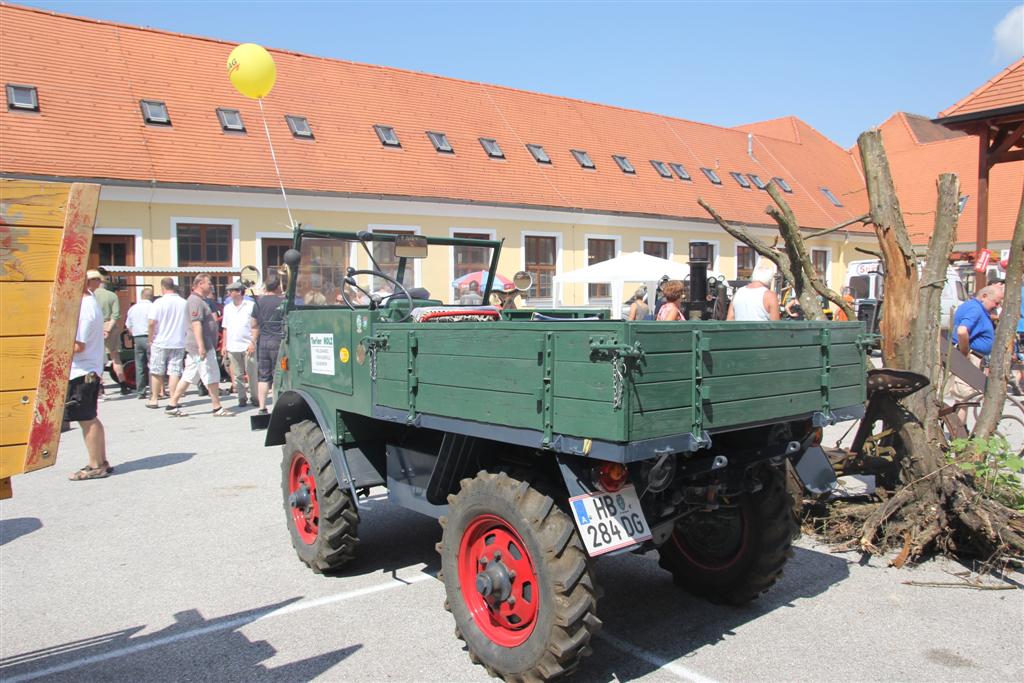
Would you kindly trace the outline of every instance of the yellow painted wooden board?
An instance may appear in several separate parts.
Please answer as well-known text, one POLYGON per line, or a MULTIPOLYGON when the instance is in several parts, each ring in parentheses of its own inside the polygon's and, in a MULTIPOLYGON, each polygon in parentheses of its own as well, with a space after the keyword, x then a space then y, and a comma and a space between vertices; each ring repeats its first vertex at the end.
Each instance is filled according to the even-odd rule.
POLYGON ((46 333, 50 306, 52 283, 44 282, 0 282, 0 333, 0 337, 42 335, 46 333))
POLYGON ((17 445, 15 446, 0 446, 0 478, 6 478, 23 472, 26 451, 24 445, 17 445))
POLYGON ((0 281, 54 281, 58 255, 63 232, 58 229, 43 227, 24 227, 0 225, 0 281))
POLYGON ((38 381, 44 339, 41 335, 30 337, 0 337, 0 391, 34 389, 38 381))
MULTIPOLYGON (((33 389, 33 391, 12 391, 0 392, 0 446, 26 444, 36 393, 33 389)), ((24 446, 22 450, 24 454, 24 446)))
POLYGON ((60 228, 64 226, 66 205, 71 185, 64 183, 56 183, 22 180, 0 179, 0 222, 8 225, 25 226, 44 226, 60 228))

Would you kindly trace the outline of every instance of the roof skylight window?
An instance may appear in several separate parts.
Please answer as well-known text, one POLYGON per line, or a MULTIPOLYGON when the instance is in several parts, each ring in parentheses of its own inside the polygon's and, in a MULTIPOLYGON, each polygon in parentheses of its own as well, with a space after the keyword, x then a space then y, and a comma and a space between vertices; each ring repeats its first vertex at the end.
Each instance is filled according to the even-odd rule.
POLYGON ((738 172, 730 172, 730 174, 736 181, 740 186, 747 189, 751 189, 751 184, 744 175, 738 172))
POLYGON ((672 172, 664 162, 655 160, 649 161, 656 170, 661 177, 671 179, 672 177, 672 172))
POLYGON ((240 112, 234 109, 217 108, 217 115, 223 131, 232 131, 245 132, 245 127, 240 112))
POLYGON ((285 117, 293 136, 301 138, 314 138, 313 133, 306 117, 294 115, 286 115, 285 117))
POLYGON ((586 151, 581 150, 571 149, 570 151, 574 157, 583 168, 590 169, 596 169, 594 162, 591 159, 586 151))
POLYGON ((705 167, 701 167, 700 169, 709 180, 711 182, 717 185, 721 185, 722 181, 715 171, 709 168, 705 167))
POLYGON ((6 94, 9 109, 13 109, 31 111, 39 111, 39 107, 37 91, 35 87, 26 85, 6 84, 6 94))
POLYGON ((397 135, 393 127, 379 124, 375 124, 373 127, 380 140, 383 145, 393 147, 401 147, 401 144, 397 135))
POLYGON ((164 125, 171 126, 168 110, 165 103, 161 101, 149 100, 140 100, 140 106, 144 120, 148 124, 164 125))
POLYGON ((786 180, 780 177, 773 177, 772 181, 773 180, 779 188, 780 187, 784 192, 791 193, 794 192, 786 180))
POLYGON ((550 164, 552 163, 550 158, 542 146, 534 144, 526 144, 526 147, 533 157, 538 163, 550 164))
POLYGON ((843 205, 839 199, 826 187, 821 187, 820 190, 834 205, 838 207, 842 207, 843 205))
POLYGON ((963 195, 959 198, 958 207, 958 213, 962 214, 968 202, 970 195, 963 195))
POLYGON ((747 174, 747 176, 759 190, 764 190, 767 188, 767 184, 761 179, 759 175, 755 174, 747 174))
POLYGON ((427 135, 437 152, 453 154, 454 150, 449 142, 445 133, 439 132, 427 131, 427 135))
POLYGON ((636 173, 635 169, 629 161, 627 157, 620 155, 612 155, 612 158, 624 173, 632 174, 636 173))
POLYGON ((503 159, 506 157, 495 139, 481 137, 479 140, 482 146, 490 158, 503 159))
POLYGON ((689 181, 693 181, 690 175, 682 164, 676 163, 670 163, 669 165, 679 178, 680 180, 689 181))

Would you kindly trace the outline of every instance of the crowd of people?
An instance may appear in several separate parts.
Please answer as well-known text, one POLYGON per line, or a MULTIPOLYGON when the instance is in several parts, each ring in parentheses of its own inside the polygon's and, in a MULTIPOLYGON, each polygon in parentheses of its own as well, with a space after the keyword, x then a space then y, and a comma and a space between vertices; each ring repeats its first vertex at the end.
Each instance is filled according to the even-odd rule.
POLYGON ((277 356, 284 331, 280 278, 269 275, 258 298, 246 296, 243 282, 229 284, 227 301, 219 302, 213 296, 213 280, 207 273, 194 276, 188 298, 181 297, 174 279, 167 276, 160 281, 161 295, 154 299, 153 287, 142 286, 138 301, 128 309, 123 324, 134 343, 135 387, 130 386, 121 357, 121 314, 117 294, 107 288, 103 274, 90 269, 83 290, 66 404, 65 421, 79 423, 88 453, 88 465, 70 475, 71 481, 104 478, 114 471, 106 456, 105 431, 98 417, 98 406, 103 390, 102 376, 108 357, 122 396, 134 391, 150 410, 159 410, 161 399, 168 399, 162 411, 171 418, 186 415, 180 401, 193 383, 206 387, 212 417, 231 417, 236 414, 221 403, 222 367, 226 370, 238 406, 257 405, 259 414, 266 414, 277 356))

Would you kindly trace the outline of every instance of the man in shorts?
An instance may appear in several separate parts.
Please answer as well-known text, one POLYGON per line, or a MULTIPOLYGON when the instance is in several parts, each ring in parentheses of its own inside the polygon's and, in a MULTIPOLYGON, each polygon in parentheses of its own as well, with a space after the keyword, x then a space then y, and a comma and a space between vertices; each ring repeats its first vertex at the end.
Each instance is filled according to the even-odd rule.
POLYGON ((92 292, 102 279, 98 272, 90 271, 84 288, 70 371, 64 420, 79 422, 88 455, 88 464, 68 477, 73 481, 106 478, 113 470, 106 458, 105 431, 98 417, 98 404, 100 377, 105 363, 104 354, 104 316, 92 292))
POLYGON ((273 380, 280 344, 284 334, 284 315, 281 309, 284 300, 280 291, 280 280, 276 275, 269 275, 264 283, 265 294, 256 301, 252 314, 252 342, 249 349, 256 354, 258 370, 258 390, 259 414, 267 414, 266 401, 273 380))
POLYGON ((186 335, 188 329, 186 301, 178 296, 173 278, 166 277, 161 280, 162 296, 150 307, 148 315, 149 324, 151 389, 150 399, 147 403, 147 407, 154 409, 158 408, 158 402, 163 393, 164 375, 169 376, 170 393, 173 393, 183 372, 186 335))
MULTIPOLYGON (((994 338, 994 327, 989 313, 1002 304, 1005 290, 1002 284, 991 284, 981 289, 975 297, 963 303, 956 309, 951 327, 950 341, 954 344, 956 350, 965 356, 976 367, 982 370, 986 358, 991 354, 994 338)), ((947 388, 947 397, 957 402, 967 401, 976 391, 969 383, 955 375, 951 375, 947 388)), ((957 411, 962 421, 966 419, 966 409, 962 407, 957 411)))
POLYGON ((220 326, 207 301, 213 290, 211 276, 207 274, 200 274, 193 279, 192 292, 187 301, 187 315, 190 328, 185 340, 186 357, 184 370, 180 379, 170 397, 167 414, 175 417, 185 415, 178 405, 180 400, 191 384, 201 381, 208 389, 212 407, 212 414, 216 417, 231 417, 235 415, 222 407, 219 394, 220 375, 217 357, 217 345, 220 326))

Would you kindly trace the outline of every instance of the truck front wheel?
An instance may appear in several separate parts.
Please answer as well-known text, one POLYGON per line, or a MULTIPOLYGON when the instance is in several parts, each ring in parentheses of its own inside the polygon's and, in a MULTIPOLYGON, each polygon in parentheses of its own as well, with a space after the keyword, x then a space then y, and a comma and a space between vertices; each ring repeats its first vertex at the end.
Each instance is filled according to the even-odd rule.
POLYGON ((317 573, 339 569, 353 559, 358 540, 357 533, 359 518, 350 494, 340 487, 328 452, 323 433, 315 421, 305 420, 291 426, 283 446, 282 471, 282 490, 287 521, 293 546, 299 558, 317 573))
POLYGON ((767 590, 781 575, 784 564, 790 555, 795 523, 792 513, 792 499, 785 487, 784 476, 776 467, 765 466, 760 473, 762 488, 754 493, 747 493, 715 510, 694 512, 678 521, 670 537, 659 549, 661 566, 672 573, 676 583, 689 592, 717 603, 740 605, 751 601, 767 590))
POLYGON ((583 656, 590 654, 589 641, 601 624, 596 615, 597 596, 586 553, 571 520, 551 499, 526 483, 502 473, 481 472, 474 479, 463 479, 459 493, 449 497, 449 517, 441 519, 443 534, 439 549, 447 608, 455 619, 457 636, 465 641, 471 660, 485 667, 490 674, 511 681, 546 681, 574 671, 583 656))

